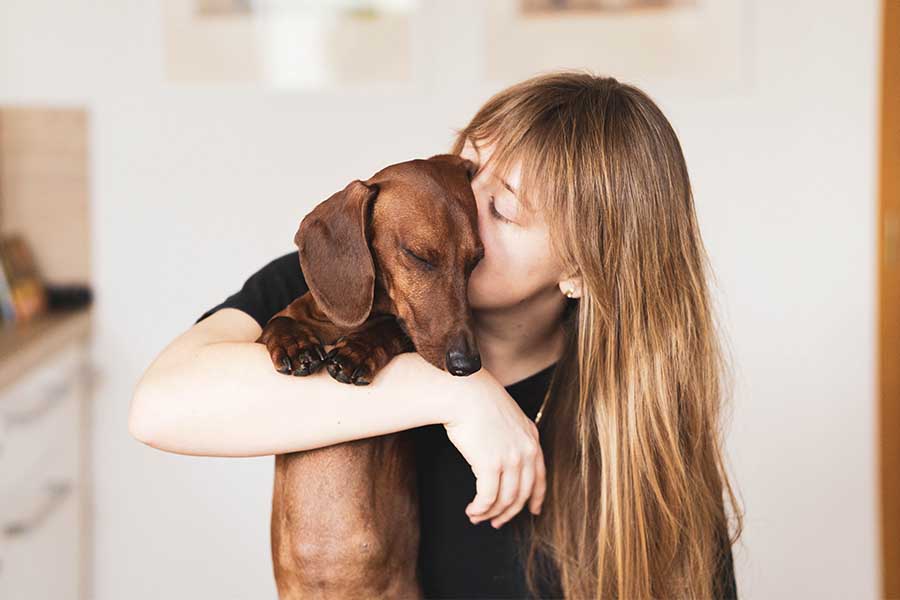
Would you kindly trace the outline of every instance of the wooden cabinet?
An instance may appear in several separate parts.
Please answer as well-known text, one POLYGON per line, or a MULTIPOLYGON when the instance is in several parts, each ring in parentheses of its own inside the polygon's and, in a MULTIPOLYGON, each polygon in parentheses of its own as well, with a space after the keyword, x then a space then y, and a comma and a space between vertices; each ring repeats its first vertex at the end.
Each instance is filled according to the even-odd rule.
POLYGON ((6 600, 87 599, 89 586, 90 529, 89 432, 88 411, 93 372, 89 358, 87 336, 76 335, 0 390, 0 547, 0 598, 6 600))

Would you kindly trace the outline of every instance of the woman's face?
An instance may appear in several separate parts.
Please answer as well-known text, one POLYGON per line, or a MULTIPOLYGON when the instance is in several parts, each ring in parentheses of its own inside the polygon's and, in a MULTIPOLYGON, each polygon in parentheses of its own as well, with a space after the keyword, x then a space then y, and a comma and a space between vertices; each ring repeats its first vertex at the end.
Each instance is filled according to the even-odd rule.
MULTIPOLYGON (((547 228, 540 214, 528 214, 515 195, 491 170, 492 166, 485 166, 491 154, 491 147, 474 146, 471 140, 467 140, 461 154, 479 165, 480 169, 471 183, 477 203, 479 231, 484 248, 484 256, 470 275, 468 287, 468 299, 472 310, 486 310, 511 306, 528 299, 538 293, 559 292, 558 285, 562 277, 560 266, 551 256, 547 228)), ((516 162, 505 181, 512 190, 517 190, 520 178, 520 165, 516 162)))

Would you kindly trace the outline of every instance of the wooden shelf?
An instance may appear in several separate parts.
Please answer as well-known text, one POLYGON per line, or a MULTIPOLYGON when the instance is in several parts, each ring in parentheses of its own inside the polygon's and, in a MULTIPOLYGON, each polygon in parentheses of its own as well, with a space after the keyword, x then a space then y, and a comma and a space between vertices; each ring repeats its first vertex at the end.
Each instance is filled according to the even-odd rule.
POLYGON ((0 390, 13 383, 35 366, 46 360, 48 356, 78 339, 85 339, 90 335, 92 315, 90 307, 74 310, 48 312, 27 322, 6 324, 0 331, 0 390))

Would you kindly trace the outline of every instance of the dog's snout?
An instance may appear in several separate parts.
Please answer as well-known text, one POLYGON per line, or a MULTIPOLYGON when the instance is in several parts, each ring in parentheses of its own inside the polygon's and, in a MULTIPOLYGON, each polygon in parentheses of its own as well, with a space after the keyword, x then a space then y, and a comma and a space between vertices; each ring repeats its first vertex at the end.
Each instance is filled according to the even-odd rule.
POLYGON ((462 376, 469 375, 477 371, 481 368, 481 358, 471 333, 460 333, 455 337, 446 354, 446 365, 448 372, 454 375, 462 376))

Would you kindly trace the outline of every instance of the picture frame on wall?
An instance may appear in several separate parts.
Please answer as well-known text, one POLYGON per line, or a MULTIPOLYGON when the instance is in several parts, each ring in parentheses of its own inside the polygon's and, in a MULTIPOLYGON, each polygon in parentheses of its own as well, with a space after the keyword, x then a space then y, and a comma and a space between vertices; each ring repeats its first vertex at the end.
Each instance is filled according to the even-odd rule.
POLYGON ((666 9, 681 6, 695 5, 698 0, 522 0, 521 7, 522 13, 528 15, 550 15, 554 13, 570 13, 578 11, 589 13, 629 10, 654 9, 666 9))
POLYGON ((412 22, 419 9, 420 0, 161 0, 162 8, 166 79, 174 83, 249 83, 271 88, 317 90, 364 86, 404 86, 413 83, 412 22))
POLYGON ((589 70, 594 73, 611 75, 663 89, 668 84, 684 89, 686 83, 699 92, 719 93, 742 89, 749 81, 747 0, 492 0, 484 3, 486 12, 484 73, 488 84, 502 86, 540 72, 564 68, 589 70))

